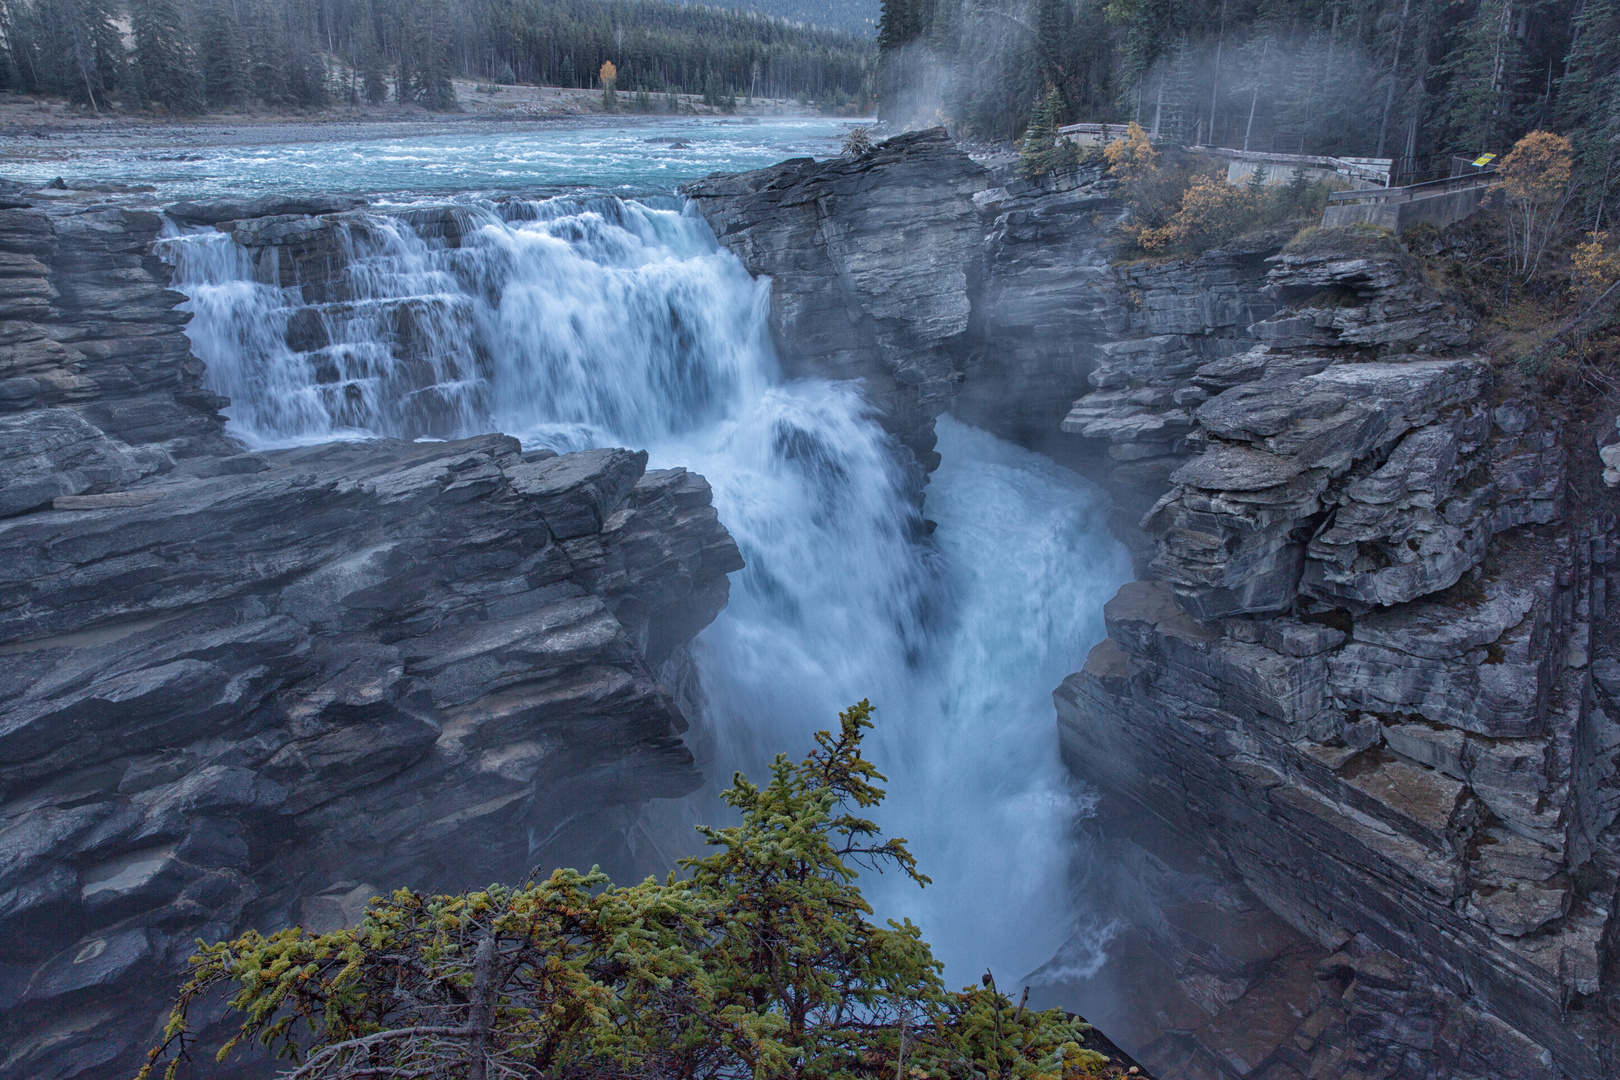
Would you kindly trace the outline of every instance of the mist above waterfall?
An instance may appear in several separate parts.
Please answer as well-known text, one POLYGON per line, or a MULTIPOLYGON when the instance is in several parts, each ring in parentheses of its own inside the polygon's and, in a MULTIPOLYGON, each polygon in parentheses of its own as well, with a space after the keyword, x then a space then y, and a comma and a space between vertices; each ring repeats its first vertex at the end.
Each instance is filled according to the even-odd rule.
POLYGON ((426 239, 402 220, 372 215, 345 226, 349 276, 326 302, 255 281, 256 268, 224 233, 177 234, 164 243, 195 316, 189 331, 215 390, 231 397, 232 431, 258 447, 355 437, 449 438, 500 429, 531 447, 644 446, 654 467, 685 466, 704 475, 748 565, 734 576, 731 605, 693 645, 704 698, 709 800, 735 768, 759 776, 777 751, 800 757, 841 708, 865 696, 878 708, 871 754, 890 780, 880 824, 909 841, 933 887, 871 875, 865 885, 880 917, 912 917, 958 982, 991 968, 1005 981, 1036 968, 1077 931, 1074 879, 1084 870, 1073 831, 1090 801, 1060 766, 1050 691, 1101 635, 1101 604, 1129 574, 1128 562, 1103 525, 1104 499, 1076 474, 946 417, 939 424, 942 457, 924 511, 939 524, 930 539, 907 493, 898 450, 852 383, 780 378, 767 331, 767 283, 754 280, 679 203, 564 198, 466 206, 460 247, 426 239))

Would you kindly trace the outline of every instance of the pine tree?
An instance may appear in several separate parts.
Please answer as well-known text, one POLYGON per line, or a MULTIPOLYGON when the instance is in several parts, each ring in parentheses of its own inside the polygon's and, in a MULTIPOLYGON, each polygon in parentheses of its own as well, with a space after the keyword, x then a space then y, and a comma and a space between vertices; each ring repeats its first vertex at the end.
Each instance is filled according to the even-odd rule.
POLYGON ((173 0, 132 0, 130 7, 135 42, 134 57, 135 84, 139 100, 178 114, 195 114, 203 109, 202 76, 181 13, 173 0))
POLYGON ((1445 148, 1453 153, 1473 155, 1494 149, 1499 153, 1508 137, 1508 80, 1517 67, 1520 42, 1511 30, 1512 3, 1508 0, 1481 0, 1474 17, 1458 25, 1451 38, 1448 60, 1443 70, 1449 77, 1445 116, 1445 148))
POLYGON ((1057 147, 1056 133, 1060 104, 1059 95, 1055 89, 1048 92, 1033 112, 1023 139, 1017 169, 1019 175, 1027 179, 1033 179, 1052 171, 1057 147))
POLYGON ((301 36, 293 40, 287 58, 286 75, 287 95, 291 103, 305 107, 319 107, 330 103, 329 73, 324 56, 309 40, 301 36))
POLYGON ((272 6, 271 0, 258 0, 247 8, 244 23, 251 76, 252 96, 267 105, 283 105, 289 103, 286 74, 288 47, 281 13, 272 6))
POLYGON ((739 773, 721 798, 734 811, 730 828, 699 828, 710 853, 680 860, 681 876, 616 887, 601 873, 558 869, 542 880, 454 896, 427 897, 404 888, 370 903, 360 924, 319 936, 296 928, 199 947, 162 1039, 135 1080, 174 1079, 198 1028, 230 1009, 238 1033, 218 1056, 258 1040, 275 1055, 313 1063, 311 1074, 330 1078, 390 1076, 767 1077, 1087 1077, 1099 1075, 1109 1059, 1080 1045, 1088 1026, 1058 1009, 1039 1011, 1012 1002, 986 973, 981 986, 948 993, 930 949, 910 920, 877 926, 859 884, 864 871, 895 873, 928 885, 902 838, 885 838, 866 814, 884 799, 883 777, 860 751, 872 708, 864 701, 840 714, 838 732, 818 731, 815 751, 797 765, 781 754, 757 787, 739 773))
POLYGON ((1565 72, 1557 84, 1556 128, 1571 135, 1580 171, 1586 178, 1581 196, 1587 216, 1600 224, 1613 202, 1616 188, 1620 186, 1620 3, 1615 0, 1587 0, 1573 29, 1571 44, 1565 58, 1565 72))
POLYGON ((1310 197, 1311 181, 1302 164, 1296 164, 1287 183, 1281 193, 1282 205, 1290 216, 1297 215, 1306 209, 1310 197))
POLYGON ((408 33, 403 35, 395 66, 394 95, 396 101, 402 104, 415 100, 416 86, 415 63, 413 34, 408 33))
POLYGON ((573 62, 571 55, 565 55, 560 68, 558 80, 560 86, 570 88, 577 87, 577 79, 573 62))
POLYGON ((199 12, 201 31, 199 42, 199 57, 202 73, 205 100, 210 107, 217 108, 242 105, 250 96, 250 60, 242 27, 232 6, 223 0, 215 0, 199 12))
POLYGON ((0 34, 0 92, 13 93, 22 90, 21 77, 14 60, 12 43, 10 33, 0 34))
POLYGON ((8 84, 14 83, 17 89, 64 97, 98 111, 107 104, 110 91, 123 79, 124 51, 109 0, 37 0, 0 9, 0 37, 3 41, 8 84))
POLYGON ((412 98, 424 107, 436 111, 453 111, 459 107, 452 80, 453 68, 453 41, 450 15, 445 0, 427 0, 419 10, 415 36, 417 64, 412 76, 411 90, 412 98))
MULTIPOLYGON (((79 78, 85 85, 86 100, 94 96, 104 106, 110 93, 121 82, 126 58, 121 34, 115 22, 116 10, 109 0, 63 0, 77 10, 77 20, 81 36, 76 43, 76 56, 79 78)), ((86 102, 98 107, 96 100, 86 102)))
POLYGON ((360 28, 359 69, 362 96, 366 102, 374 106, 381 104, 387 98, 387 72, 372 32, 369 18, 363 20, 360 28))

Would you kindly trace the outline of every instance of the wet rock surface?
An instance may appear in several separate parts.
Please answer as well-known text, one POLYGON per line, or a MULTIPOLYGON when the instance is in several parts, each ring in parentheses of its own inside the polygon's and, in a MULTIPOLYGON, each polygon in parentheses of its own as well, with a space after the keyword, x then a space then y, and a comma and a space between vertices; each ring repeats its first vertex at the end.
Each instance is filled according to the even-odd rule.
POLYGON ((447 891, 522 879, 534 866, 598 863, 621 877, 651 869, 633 834, 645 800, 685 795, 702 781, 680 737, 687 723, 671 685, 682 679, 686 643, 722 609, 739 551, 717 519, 706 481, 681 469, 647 471, 645 455, 622 450, 524 454, 514 439, 495 435, 453 442, 372 441, 253 453, 229 439, 190 354, 164 265, 148 255, 160 219, 119 209, 48 213, 25 207, 0 212, 0 305, 6 379, 28 381, 0 403, 0 1033, 0 1077, 130 1076, 153 1037, 194 940, 297 924, 325 930, 355 921, 370 895, 400 885, 447 891))
POLYGON ((982 235, 974 194, 986 187, 986 174, 939 129, 896 136, 865 155, 819 162, 801 158, 747 174, 720 174, 684 186, 724 246, 738 256, 751 273, 771 277, 772 324, 779 354, 789 374, 864 380, 885 425, 928 472, 937 465, 932 422, 956 393, 967 349, 982 235))

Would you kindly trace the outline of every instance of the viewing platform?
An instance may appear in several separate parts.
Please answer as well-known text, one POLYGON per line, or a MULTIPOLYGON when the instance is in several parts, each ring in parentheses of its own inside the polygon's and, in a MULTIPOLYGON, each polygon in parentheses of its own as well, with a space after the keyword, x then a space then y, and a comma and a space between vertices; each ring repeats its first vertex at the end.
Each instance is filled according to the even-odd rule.
POLYGON ((1364 223, 1388 228, 1397 233, 1414 224, 1427 222, 1441 228, 1468 217, 1481 208, 1495 172, 1494 168, 1428 182, 1374 190, 1350 190, 1331 193, 1322 221, 1324 227, 1364 223))

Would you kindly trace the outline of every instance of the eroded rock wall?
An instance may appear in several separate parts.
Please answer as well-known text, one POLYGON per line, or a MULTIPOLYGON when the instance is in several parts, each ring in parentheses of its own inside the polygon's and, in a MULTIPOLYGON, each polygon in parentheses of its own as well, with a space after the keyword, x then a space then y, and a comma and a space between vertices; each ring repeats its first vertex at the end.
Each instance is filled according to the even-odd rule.
POLYGON ((722 609, 739 551, 717 519, 706 481, 681 469, 648 471, 642 452, 525 453, 507 436, 423 443, 384 440, 250 454, 228 437, 189 351, 164 264, 148 255, 160 218, 127 210, 38 210, 0 210, 0 358, 7 365, 0 458, 0 1077, 131 1076, 154 1037, 195 939, 301 924, 322 930, 353 922, 371 895, 400 885, 447 891, 522 879, 535 866, 600 864, 620 877, 646 871, 631 834, 646 800, 684 795, 702 781, 680 736, 687 723, 668 683, 678 681, 686 643, 722 609))
MULTIPOLYGON (((1161 926, 1137 935, 1168 958, 1171 984, 1206 1016, 1199 1024, 1142 1024, 1140 1053, 1165 1076, 1598 1077, 1613 1075, 1620 1058, 1614 919, 1620 875, 1620 730, 1611 696, 1616 647, 1606 599, 1616 557, 1614 517, 1568 510, 1560 420, 1504 393, 1487 357, 1462 354, 1467 321, 1444 307, 1411 261, 1392 251, 1375 259, 1350 251, 1271 259, 1271 296, 1301 299, 1251 328, 1264 345, 1192 369, 1148 376, 1198 389, 1181 444, 1187 456, 1141 525, 1156 547, 1144 580, 1126 586, 1105 610, 1109 636, 1056 693, 1064 751, 1073 768, 1107 792, 1101 812, 1176 861, 1163 836, 1195 837, 1218 865, 1200 873, 1258 899, 1302 937, 1303 951, 1273 948, 1265 966, 1210 996, 1207 965, 1161 926)), ((1079 400, 1066 427, 1094 439, 1098 401, 1079 400)), ((1211 938, 1244 938, 1250 917, 1234 914, 1203 926, 1211 938)))
POLYGON ((912 287, 937 298, 964 287, 968 330, 931 350, 934 391, 899 410, 911 433, 942 408, 1081 469, 1116 496, 1118 534, 1133 549, 1139 576, 1107 609, 1108 637, 1056 694, 1065 757, 1105 794, 1090 830, 1099 858, 1087 894, 1117 935, 1099 975, 1075 979, 1087 963, 1061 952, 1047 970, 1114 1037, 1164 1077, 1601 1077, 1620 1071, 1616 889, 1620 860, 1616 651, 1606 603, 1617 558, 1613 522, 1588 508, 1569 513, 1561 423, 1503 388, 1488 357, 1469 353, 1470 328, 1395 241, 1352 230, 1259 233, 1194 259, 1115 263, 1108 233, 1124 212, 1106 178, 1091 173, 1034 186, 993 170, 965 182, 961 154, 931 134, 901 153, 709 180, 691 190, 724 241, 756 272, 782 273, 787 296, 837 295, 793 329, 841 342, 797 355, 801 373, 848 377, 881 370, 879 348, 847 331, 876 300, 817 248, 816 232, 853 205, 817 196, 857 175, 866 200, 894 173, 896 194, 951 241, 917 247, 912 287), (963 246, 967 196, 978 209, 982 243, 963 246))
POLYGON ((967 349, 982 235, 973 195, 984 188, 987 175, 939 129, 896 136, 865 155, 819 162, 802 158, 745 174, 721 174, 684 186, 724 246, 738 256, 751 273, 771 277, 772 324, 778 353, 788 375, 863 380, 884 424, 928 472, 937 465, 932 422, 956 393, 967 349))

